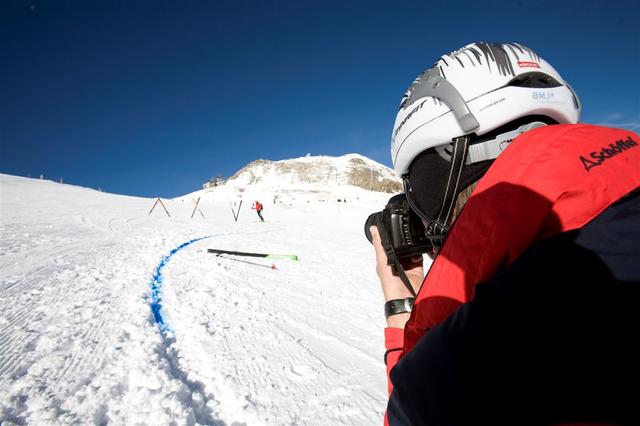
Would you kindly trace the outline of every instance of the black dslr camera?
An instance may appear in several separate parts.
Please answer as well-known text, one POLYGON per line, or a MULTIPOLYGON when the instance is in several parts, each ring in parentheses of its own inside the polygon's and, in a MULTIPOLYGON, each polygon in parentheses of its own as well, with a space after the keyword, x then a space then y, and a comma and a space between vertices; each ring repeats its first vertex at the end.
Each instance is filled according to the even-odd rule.
POLYGON ((397 259, 413 257, 434 251, 431 241, 425 235, 425 228, 419 216, 412 211, 404 194, 399 194, 392 197, 382 211, 371 214, 366 220, 364 229, 367 239, 372 243, 372 237, 369 228, 373 225, 377 226, 383 246, 387 255, 389 265, 396 265, 397 259))

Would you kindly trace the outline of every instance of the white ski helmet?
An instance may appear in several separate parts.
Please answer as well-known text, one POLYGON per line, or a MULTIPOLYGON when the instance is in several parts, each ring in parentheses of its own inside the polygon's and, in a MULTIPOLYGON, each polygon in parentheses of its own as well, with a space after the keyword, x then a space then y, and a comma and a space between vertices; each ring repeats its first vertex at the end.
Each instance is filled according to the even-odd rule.
POLYGON ((441 245, 447 234, 456 197, 466 187, 482 177, 493 161, 518 135, 533 128, 556 123, 577 123, 580 115, 580 105, 574 92, 554 69, 529 48, 515 43, 474 43, 442 57, 429 69, 423 72, 408 89, 401 103, 394 126, 391 143, 391 155, 396 172, 404 179, 406 199, 411 207, 425 222, 427 236, 435 246, 441 245))
MULTIPOLYGON (((580 115, 580 105, 574 92, 553 67, 527 47, 516 43, 473 43, 441 57, 432 67, 421 74, 409 88, 403 98, 395 121, 391 142, 391 154, 395 170, 400 176, 406 174, 412 161, 422 152, 430 148, 450 144, 454 138, 470 134, 480 136, 522 117, 531 116, 547 117, 557 123, 577 123, 580 115)), ((502 151, 486 146, 476 152, 470 149, 468 162, 494 159, 502 151)))

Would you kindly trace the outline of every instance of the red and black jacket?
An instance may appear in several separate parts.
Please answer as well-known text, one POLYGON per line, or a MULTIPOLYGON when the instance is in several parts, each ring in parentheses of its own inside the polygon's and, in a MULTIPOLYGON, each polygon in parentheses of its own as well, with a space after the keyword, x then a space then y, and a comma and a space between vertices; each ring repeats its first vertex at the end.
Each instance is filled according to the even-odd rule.
POLYGON ((640 199, 635 192, 640 186, 640 138, 634 132, 588 125, 555 125, 527 132, 516 139, 488 170, 466 205, 423 283, 406 329, 386 329, 386 349, 403 348, 388 355, 387 366, 394 388, 387 411, 390 424, 446 424, 475 423, 483 419, 495 424, 551 423, 622 420, 628 419, 623 392, 614 393, 626 367, 631 378, 638 371, 629 358, 629 340, 615 330, 637 331, 640 315, 631 314, 640 279, 640 199), (583 360, 588 360, 592 369, 584 369, 583 360), (495 383, 501 387, 499 392, 493 391, 495 383), (542 393, 533 392, 542 386, 542 393))

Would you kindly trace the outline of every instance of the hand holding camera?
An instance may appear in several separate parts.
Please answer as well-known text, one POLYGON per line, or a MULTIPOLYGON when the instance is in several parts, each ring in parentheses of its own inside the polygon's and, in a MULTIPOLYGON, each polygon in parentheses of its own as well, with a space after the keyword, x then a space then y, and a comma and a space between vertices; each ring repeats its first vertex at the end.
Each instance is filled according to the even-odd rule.
POLYGON ((379 232, 381 242, 389 260, 389 265, 393 265, 396 258, 407 258, 433 251, 433 245, 431 241, 425 234, 425 228, 420 217, 411 210, 406 195, 402 193, 392 197, 382 211, 371 214, 365 222, 365 236, 373 244, 370 226, 376 226, 379 232))
MULTIPOLYGON (((415 297, 420 288, 424 277, 423 262, 422 254, 432 252, 434 247, 431 242, 425 235, 424 225, 418 216, 410 209, 405 194, 400 194, 391 198, 383 210, 370 215, 365 223, 365 234, 368 240, 374 245, 376 257, 376 270, 379 277, 387 304, 393 301, 403 301, 415 297)), ((388 326, 402 328, 409 317, 409 313, 395 314, 390 315, 387 311, 388 326)))
MULTIPOLYGON (((377 226, 371 226, 370 231, 371 235, 376 257, 376 271, 381 283, 384 296, 386 301, 411 297, 412 293, 408 290, 394 269, 393 265, 389 265, 388 258, 381 241, 377 226)), ((406 275, 412 286, 413 292, 417 294, 424 278, 423 259, 421 255, 418 255, 410 257, 406 257, 399 260, 406 275)))

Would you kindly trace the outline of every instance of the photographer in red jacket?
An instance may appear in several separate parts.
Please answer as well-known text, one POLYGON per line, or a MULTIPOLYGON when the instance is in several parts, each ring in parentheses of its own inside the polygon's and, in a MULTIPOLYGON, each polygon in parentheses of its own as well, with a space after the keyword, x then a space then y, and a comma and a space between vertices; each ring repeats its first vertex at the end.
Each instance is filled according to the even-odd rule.
POLYGON ((634 391, 640 379, 639 352, 635 341, 639 330, 640 258, 640 136, 626 130, 579 124, 580 105, 576 95, 559 74, 532 50, 520 44, 475 43, 442 57, 414 81, 402 100, 392 135, 392 160, 405 185, 404 203, 392 199, 386 209, 370 218, 365 228, 376 249, 377 270, 383 289, 387 319, 385 360, 390 381, 390 397, 385 420, 391 425, 506 424, 638 424, 640 417, 634 391), (418 242, 436 258, 424 280, 421 259, 411 248, 418 242))

